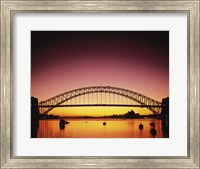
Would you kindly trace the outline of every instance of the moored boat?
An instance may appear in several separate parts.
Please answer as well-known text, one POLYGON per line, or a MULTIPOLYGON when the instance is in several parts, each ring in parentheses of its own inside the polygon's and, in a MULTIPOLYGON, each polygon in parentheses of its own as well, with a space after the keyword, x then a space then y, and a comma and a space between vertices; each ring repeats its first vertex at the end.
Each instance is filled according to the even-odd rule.
POLYGON ((65 124, 67 124, 71 123, 63 119, 62 120, 61 118, 59 123, 60 129, 64 129, 65 128, 65 124))
POLYGON ((157 133, 157 130, 154 128, 152 128, 151 131, 152 136, 155 137, 157 133))
POLYGON ((142 130, 143 128, 143 124, 141 122, 139 125, 139 129, 142 130))
POLYGON ((151 121, 150 126, 155 127, 155 123, 153 121, 152 123, 151 121))

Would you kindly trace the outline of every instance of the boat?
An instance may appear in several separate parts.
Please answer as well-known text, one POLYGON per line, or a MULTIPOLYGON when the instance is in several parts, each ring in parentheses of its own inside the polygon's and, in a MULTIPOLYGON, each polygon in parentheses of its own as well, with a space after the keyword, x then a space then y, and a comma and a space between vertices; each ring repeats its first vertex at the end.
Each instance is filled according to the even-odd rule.
POLYGON ((141 122, 139 125, 139 129, 142 130, 143 130, 143 124, 141 122))
POLYGON ((152 123, 151 121, 150 126, 155 127, 155 123, 153 121, 152 123))
POLYGON ((63 119, 60 119, 60 123, 67 124, 71 123, 63 119))
POLYGON ((156 133, 157 135, 157 130, 154 128, 152 128, 151 131, 152 136, 155 137, 156 133))
POLYGON ((65 128, 65 124, 61 123, 59 123, 59 125, 60 129, 64 129, 65 128))
POLYGON ((63 120, 65 119, 60 119, 59 125, 60 127, 60 129, 64 129, 65 128, 65 124, 69 124, 70 122, 63 120))

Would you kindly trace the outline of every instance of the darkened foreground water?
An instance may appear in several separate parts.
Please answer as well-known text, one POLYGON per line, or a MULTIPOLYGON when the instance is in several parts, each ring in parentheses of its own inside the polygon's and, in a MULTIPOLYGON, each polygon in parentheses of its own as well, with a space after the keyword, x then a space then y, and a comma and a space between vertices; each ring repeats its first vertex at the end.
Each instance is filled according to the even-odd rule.
POLYGON ((161 119, 67 119, 70 123, 65 125, 64 129, 60 129, 59 124, 59 120, 57 119, 53 119, 51 120, 40 120, 37 135, 38 138, 154 138, 152 137, 159 138, 168 138, 169 136, 169 129, 168 122, 160 120, 161 119), (143 126, 143 129, 139 129, 140 122, 143 126), (155 125, 155 127, 153 127, 149 124, 153 122, 155 125), (106 125, 102 125, 104 121, 106 121, 106 125))

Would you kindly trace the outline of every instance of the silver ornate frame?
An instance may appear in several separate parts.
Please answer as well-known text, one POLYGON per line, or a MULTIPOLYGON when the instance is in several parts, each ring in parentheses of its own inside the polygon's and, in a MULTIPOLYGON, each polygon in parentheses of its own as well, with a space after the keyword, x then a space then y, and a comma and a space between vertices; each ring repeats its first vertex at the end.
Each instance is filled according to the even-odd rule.
POLYGON ((199 62, 199 22, 200 0, 150 0, 146 1, 140 0, 117 0, 94 1, 76 0, 78 1, 70 0, 57 1, 28 0, 24 1, 18 0, 0 0, 1 4, 1 31, 0 78, 1 79, 0 84, 1 93, 0 98, 0 110, 1 126, 0 130, 1 138, 1 168, 200 168, 199 159, 200 150, 199 143, 199 114, 200 110, 199 103, 200 103, 199 96, 199 62), (157 13, 167 12, 173 13, 186 12, 188 20, 188 84, 188 155, 185 157, 131 157, 130 156, 124 157, 64 157, 14 157, 12 154, 12 110, 14 109, 12 104, 12 91, 13 87, 12 76, 12 17, 17 13, 24 12, 28 13, 33 12, 106 12, 159 12, 157 13))

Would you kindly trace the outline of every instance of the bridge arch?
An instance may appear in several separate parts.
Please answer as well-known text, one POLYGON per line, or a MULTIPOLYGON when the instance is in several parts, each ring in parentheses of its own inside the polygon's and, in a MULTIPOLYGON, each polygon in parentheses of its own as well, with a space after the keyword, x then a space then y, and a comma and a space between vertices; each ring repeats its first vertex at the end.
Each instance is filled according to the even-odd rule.
POLYGON ((92 87, 88 87, 80 88, 76 89, 62 93, 39 103, 39 107, 40 106, 46 105, 45 106, 51 105, 55 105, 55 107, 50 107, 43 113, 46 114, 47 114, 53 109, 57 106, 74 98, 83 95, 94 93, 110 93, 122 96, 130 99, 140 104, 140 105, 147 106, 147 108, 154 114, 159 114, 156 107, 148 107, 149 106, 161 106, 161 102, 155 100, 149 97, 131 90, 116 87, 106 86, 90 86, 92 87))

